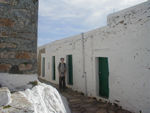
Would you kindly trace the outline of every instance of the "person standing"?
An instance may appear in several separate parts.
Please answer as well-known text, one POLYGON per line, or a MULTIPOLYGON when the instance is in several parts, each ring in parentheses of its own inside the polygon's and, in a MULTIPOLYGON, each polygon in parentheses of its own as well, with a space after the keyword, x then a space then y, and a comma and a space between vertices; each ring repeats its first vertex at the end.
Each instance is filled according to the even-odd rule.
POLYGON ((66 86, 65 79, 67 68, 66 67, 66 63, 64 63, 64 58, 60 58, 60 62, 58 66, 59 78, 59 89, 64 91, 66 86))

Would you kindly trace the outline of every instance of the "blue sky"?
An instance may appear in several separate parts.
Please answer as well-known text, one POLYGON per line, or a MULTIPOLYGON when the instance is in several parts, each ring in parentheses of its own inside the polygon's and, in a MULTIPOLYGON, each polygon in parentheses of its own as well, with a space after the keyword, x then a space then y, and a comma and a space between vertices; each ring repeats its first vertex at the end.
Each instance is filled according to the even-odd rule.
POLYGON ((107 21, 107 15, 111 14, 112 13, 135 5, 143 2, 147 0, 39 0, 39 13, 38 32, 38 46, 40 46, 46 44, 50 42, 64 38, 84 32, 97 28, 101 27, 106 25, 107 21))

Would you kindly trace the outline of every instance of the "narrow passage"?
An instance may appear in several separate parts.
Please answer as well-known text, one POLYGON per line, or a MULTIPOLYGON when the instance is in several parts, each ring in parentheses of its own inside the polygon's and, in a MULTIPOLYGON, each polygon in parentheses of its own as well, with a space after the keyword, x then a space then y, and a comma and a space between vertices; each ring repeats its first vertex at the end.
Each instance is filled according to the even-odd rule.
POLYGON ((89 97, 85 96, 81 93, 71 90, 73 89, 67 88, 65 91, 61 92, 59 91, 58 86, 58 85, 50 83, 50 82, 42 80, 40 80, 40 81, 53 86, 54 87, 65 97, 66 97, 69 103, 69 106, 72 112, 73 113, 132 113, 128 111, 123 109, 120 107, 113 105, 109 103, 106 103, 101 101, 97 101, 96 99, 89 97))

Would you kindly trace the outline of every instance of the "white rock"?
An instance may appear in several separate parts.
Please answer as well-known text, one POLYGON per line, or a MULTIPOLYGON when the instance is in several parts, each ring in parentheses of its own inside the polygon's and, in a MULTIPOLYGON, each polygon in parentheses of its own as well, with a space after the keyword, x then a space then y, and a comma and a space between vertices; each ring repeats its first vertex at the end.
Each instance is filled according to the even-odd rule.
POLYGON ((30 101, 34 107, 34 113, 70 113, 70 110, 66 99, 64 98, 66 97, 62 97, 55 88, 49 85, 43 84, 44 83, 39 83, 39 84, 30 90, 31 89, 28 89, 19 93, 23 94, 28 100, 29 101, 30 101))
POLYGON ((10 104, 12 100, 11 99, 11 94, 8 88, 4 87, 2 88, 0 88, 0 106, 4 106, 10 104))
POLYGON ((52 86, 41 83, 37 83, 39 84, 31 89, 26 89, 25 91, 21 91, 13 93, 11 96, 12 97, 12 101, 8 108, 4 108, 2 105, 0 108, 0 113, 71 113, 70 109, 69 108, 67 100, 66 101, 65 97, 61 96, 57 90, 53 87, 52 86))

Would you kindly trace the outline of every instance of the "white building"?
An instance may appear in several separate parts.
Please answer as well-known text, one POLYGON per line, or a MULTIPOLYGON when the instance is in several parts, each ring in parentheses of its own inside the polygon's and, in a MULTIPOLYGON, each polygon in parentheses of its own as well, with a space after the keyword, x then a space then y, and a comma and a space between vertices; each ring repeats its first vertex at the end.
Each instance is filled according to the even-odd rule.
POLYGON ((59 78, 57 68, 61 57, 65 58, 68 68, 68 74, 66 78, 67 86, 73 89, 91 96, 114 103, 118 104, 124 108, 134 112, 150 113, 150 1, 146 2, 138 5, 115 13, 108 16, 107 26, 100 28, 84 33, 71 37, 56 41, 45 45, 38 48, 39 56, 39 61, 42 61, 40 67, 40 77, 53 83, 58 84, 59 78), (43 50, 43 52, 39 51, 43 50))

